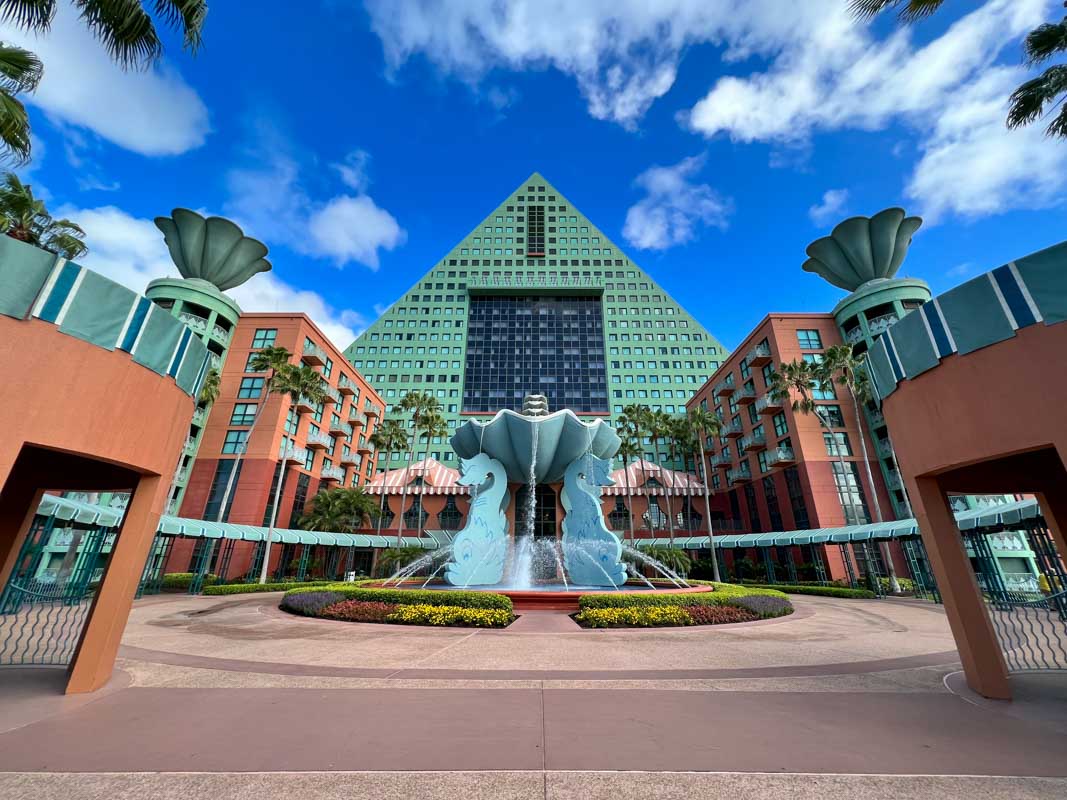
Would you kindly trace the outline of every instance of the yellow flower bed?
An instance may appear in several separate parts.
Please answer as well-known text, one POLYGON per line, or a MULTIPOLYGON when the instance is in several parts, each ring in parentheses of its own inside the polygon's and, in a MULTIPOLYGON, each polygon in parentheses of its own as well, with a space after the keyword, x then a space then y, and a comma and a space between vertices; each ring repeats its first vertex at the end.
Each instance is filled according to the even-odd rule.
POLYGON ((677 606, 646 606, 644 607, 614 608, 595 608, 585 609, 575 618, 578 622, 589 627, 635 627, 682 626, 694 624, 691 616, 684 608, 677 606))
POLYGON ((419 604, 399 606, 387 619, 388 622, 407 624, 442 626, 463 625, 477 627, 506 627, 512 620, 512 613, 502 609, 467 608, 419 604))

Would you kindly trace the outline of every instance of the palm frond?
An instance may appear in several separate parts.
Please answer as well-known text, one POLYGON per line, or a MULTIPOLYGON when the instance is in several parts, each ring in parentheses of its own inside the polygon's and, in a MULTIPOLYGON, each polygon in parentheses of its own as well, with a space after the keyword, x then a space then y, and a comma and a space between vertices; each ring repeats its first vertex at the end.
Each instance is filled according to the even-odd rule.
POLYGON ((68 234, 57 234, 41 239, 40 243, 43 248, 70 260, 80 257, 89 251, 86 245, 78 237, 68 234))
POLYGON ((81 18, 93 34, 102 42, 112 58, 125 69, 132 67, 146 67, 161 56, 163 49, 151 18, 142 6, 140 0, 73 0, 74 4, 80 11, 81 18))
POLYGON ((208 13, 208 7, 205 0, 156 0, 155 7, 157 15, 163 19, 171 28, 182 30, 185 49, 192 53, 196 52, 202 43, 201 32, 208 13))
POLYGON ((5 90, 0 90, 0 157, 0 161, 6 161, 14 166, 24 165, 31 159, 31 142, 28 116, 24 104, 5 90))
POLYGON ((43 74, 43 66, 41 61, 33 52, 5 43, 0 43, 0 89, 13 94, 21 92, 31 92, 36 89, 43 74))
MULTIPOLYGON (((1067 93, 1067 65, 1056 65, 1048 69, 1041 75, 1024 83, 1016 89, 1011 96, 1007 123, 1008 127, 1014 129, 1034 122, 1044 114, 1046 107, 1053 103, 1059 95, 1067 93)), ((1067 136, 1067 121, 1062 111, 1045 130, 1049 136, 1067 136)))
POLYGON ((18 27, 40 33, 48 31, 56 11, 56 0, 0 0, 0 21, 11 23, 18 27))
POLYGON ((1059 52, 1067 52, 1067 17, 1065 20, 1057 24, 1047 23, 1039 26, 1029 33, 1024 41, 1024 49, 1029 65, 1033 66, 1042 62, 1059 52))
POLYGON ((871 19, 887 9, 893 8, 897 9, 897 15, 902 21, 911 23, 931 15, 943 5, 944 0, 851 0, 850 7, 853 14, 862 19, 871 19))

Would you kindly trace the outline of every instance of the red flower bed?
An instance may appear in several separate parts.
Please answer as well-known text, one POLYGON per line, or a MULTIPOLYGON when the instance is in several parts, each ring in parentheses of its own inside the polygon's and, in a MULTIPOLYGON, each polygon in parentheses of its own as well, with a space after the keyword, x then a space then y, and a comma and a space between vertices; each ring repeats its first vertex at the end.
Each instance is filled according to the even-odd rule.
POLYGON ((390 615, 396 611, 397 604, 369 601, 345 600, 326 607, 318 615, 324 618, 356 622, 369 622, 378 623, 385 622, 390 615))
POLYGON ((746 609, 728 605, 697 605, 684 608, 691 617, 694 625, 704 625, 723 624, 753 621, 759 619, 759 615, 746 609))

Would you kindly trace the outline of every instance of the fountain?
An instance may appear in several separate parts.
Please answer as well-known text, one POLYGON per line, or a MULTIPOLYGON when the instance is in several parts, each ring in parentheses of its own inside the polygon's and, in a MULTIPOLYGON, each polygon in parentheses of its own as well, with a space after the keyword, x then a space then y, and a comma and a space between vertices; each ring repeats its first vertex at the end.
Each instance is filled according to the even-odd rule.
MULTIPOLYGON (((468 421, 458 429, 450 441, 461 462, 460 484, 470 487, 472 498, 466 526, 455 535, 443 573, 444 585, 434 584, 434 588, 476 589, 505 593, 524 606, 575 608, 579 595, 592 591, 652 591, 685 592, 708 591, 711 587, 691 587, 666 567, 640 551, 624 545, 605 523, 600 499, 602 487, 613 485, 610 463, 621 443, 615 431, 603 421, 583 422, 570 409, 549 413, 547 401, 543 395, 527 395, 521 413, 505 408, 487 422, 468 421), (564 515, 561 537, 543 536, 538 529, 537 486, 560 483, 564 515), (515 531, 509 536, 509 483, 525 486, 525 500, 515 512, 515 531), (649 565, 668 582, 667 588, 659 588, 624 558, 624 554, 649 565)), ((440 565, 426 580, 412 585, 427 587, 441 569, 440 565)), ((396 575, 395 585, 403 585, 405 574, 396 575)))

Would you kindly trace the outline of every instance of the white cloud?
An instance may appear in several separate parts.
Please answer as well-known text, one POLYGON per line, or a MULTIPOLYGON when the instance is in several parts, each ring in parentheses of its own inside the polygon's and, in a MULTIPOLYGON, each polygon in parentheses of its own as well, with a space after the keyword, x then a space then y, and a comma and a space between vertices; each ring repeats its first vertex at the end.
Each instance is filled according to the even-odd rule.
POLYGON ((342 162, 331 164, 331 167, 337 171, 345 185, 360 192, 365 192, 370 183, 368 172, 370 155, 366 150, 356 149, 346 155, 342 162))
POLYGON ((835 221, 845 208, 849 197, 848 189, 832 189, 825 192, 820 203, 809 207, 809 216, 816 225, 822 226, 835 221))
MULTIPOLYGON (((178 273, 170 258, 161 233, 149 219, 135 217, 114 206, 84 209, 65 206, 57 210, 57 216, 65 216, 80 224, 86 231, 90 254, 78 260, 80 264, 100 273, 142 294, 151 280, 168 276, 177 277, 178 273)), ((352 309, 334 309, 320 294, 293 286, 280 278, 273 271, 256 275, 246 283, 227 292, 246 311, 282 311, 306 313, 338 348, 346 348, 366 325, 365 317, 352 309)))
POLYGON ((673 166, 653 166, 638 176, 634 183, 647 194, 627 211, 623 234, 629 243, 640 249, 663 249, 692 240, 699 225, 710 225, 724 229, 732 209, 732 202, 719 196, 709 185, 691 183, 690 179, 703 168, 705 156, 688 157, 673 166))
POLYGON ((21 97, 57 121, 87 129, 121 147, 145 155, 171 155, 185 152, 202 145, 210 129, 208 111, 198 95, 173 67, 164 62, 148 69, 123 71, 111 61, 104 46, 91 35, 68 3, 60 3, 50 33, 40 37, 23 31, 8 23, 0 24, 0 39, 33 50, 44 62, 44 76, 36 92, 21 97))
POLYGON ((767 70, 744 77, 722 77, 684 118, 690 128, 709 137, 722 133, 736 141, 787 144, 809 141, 813 133, 845 129, 877 130, 899 121, 919 132, 919 159, 904 191, 931 221, 949 212, 972 217, 1051 201, 1056 191, 1067 184, 1067 150, 1033 130, 1010 132, 1004 128, 1007 97, 1027 76, 1023 68, 995 66, 1007 49, 1017 47, 1022 36, 1048 16, 1050 0, 992 0, 955 22, 942 35, 920 47, 912 44, 912 29, 899 29, 883 40, 874 40, 869 29, 855 26, 844 3, 836 3, 819 17, 817 29, 786 42, 767 70))
POLYGON ((950 277, 962 277, 971 273, 974 269, 974 264, 971 262, 963 262, 947 270, 946 275, 950 277))
MULTIPOLYGON (((373 30, 381 39, 388 64, 395 70, 416 55, 422 55, 443 71, 475 85, 495 68, 518 70, 553 68, 575 79, 593 117, 633 127, 655 100, 671 90, 685 46, 705 42, 728 44, 727 57, 738 58, 776 48, 783 37, 810 26, 805 21, 819 13, 812 0, 801 3, 785 3, 780 0, 720 0, 713 2, 686 0, 582 0, 515 0, 505 4, 495 0, 421 0, 417 2, 366 0, 373 30)), ((817 0, 825 7, 838 0, 817 0)))
MULTIPOLYGON (((301 168, 288 142, 267 124, 259 124, 256 130, 254 144, 247 154, 254 166, 231 169, 226 178, 229 197, 224 208, 249 234, 270 242, 283 243, 304 254, 332 259, 339 268, 352 260, 376 270, 380 267, 379 250, 392 250, 406 242, 406 232, 389 212, 377 205, 371 197, 358 189, 356 195, 337 195, 326 201, 313 198, 304 187, 301 178, 301 168)), ((351 153, 343 165, 348 173, 340 170, 342 182, 367 185, 365 168, 369 156, 352 158, 351 153)))

